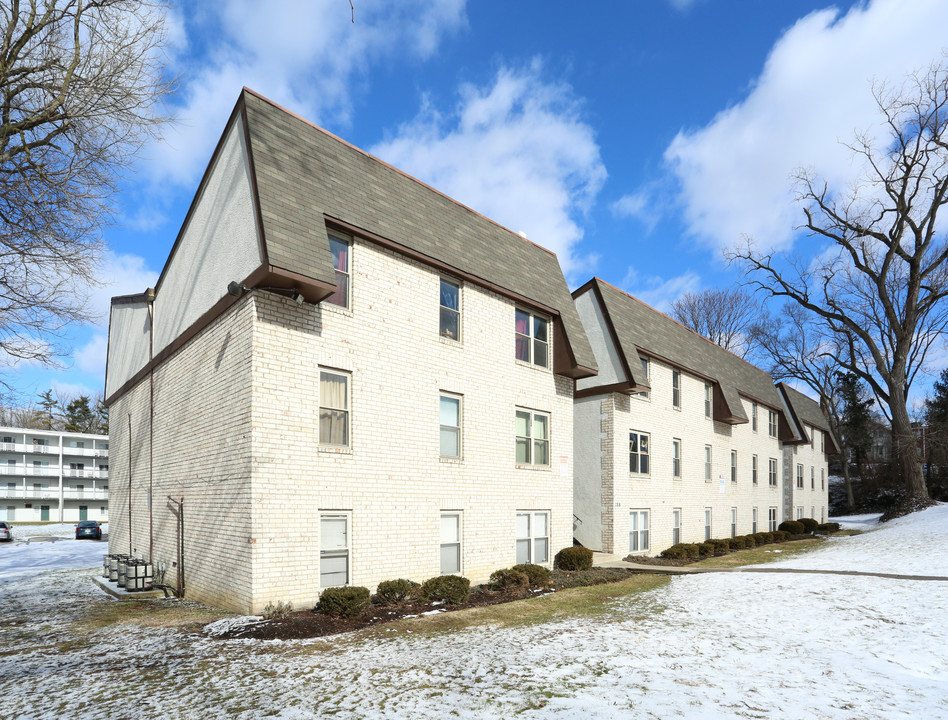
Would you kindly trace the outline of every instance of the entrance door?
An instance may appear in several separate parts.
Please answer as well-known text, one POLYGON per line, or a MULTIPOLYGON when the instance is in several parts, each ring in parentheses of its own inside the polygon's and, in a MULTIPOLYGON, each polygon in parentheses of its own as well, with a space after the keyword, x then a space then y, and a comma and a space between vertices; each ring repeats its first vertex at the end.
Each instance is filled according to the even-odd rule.
POLYGON ((6 510, 7 514, 7 520, 12 522, 15 518, 15 506, 7 506, 6 510))
POLYGON ((41 505, 41 521, 49 521, 50 517, 50 506, 46 505, 41 505))
POLYGON ((79 520, 84 521, 88 520, 88 506, 79 506, 79 520))

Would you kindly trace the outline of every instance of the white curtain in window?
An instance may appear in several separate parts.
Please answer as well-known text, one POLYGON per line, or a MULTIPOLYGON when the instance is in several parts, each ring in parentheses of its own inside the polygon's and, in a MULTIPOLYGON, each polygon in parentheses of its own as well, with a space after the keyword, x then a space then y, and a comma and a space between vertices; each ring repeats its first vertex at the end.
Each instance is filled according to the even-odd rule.
POLYGON ((324 444, 343 445, 348 445, 348 376, 324 371, 320 373, 320 415, 319 419, 320 437, 320 442, 324 444))

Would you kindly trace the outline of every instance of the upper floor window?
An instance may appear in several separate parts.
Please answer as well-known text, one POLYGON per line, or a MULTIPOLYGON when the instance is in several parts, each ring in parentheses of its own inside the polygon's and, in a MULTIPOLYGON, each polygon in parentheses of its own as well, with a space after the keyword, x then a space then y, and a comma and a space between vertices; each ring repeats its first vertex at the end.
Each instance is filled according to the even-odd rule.
POLYGON ((777 413, 772 410, 768 410, 768 432, 770 437, 777 438, 777 413))
POLYGON ((756 454, 752 456, 752 484, 757 485, 758 483, 758 457, 756 454))
POLYGON ((350 243, 345 240, 334 235, 329 235, 329 242, 336 279, 336 288, 332 295, 326 298, 326 302, 346 308, 350 307, 350 272, 349 265, 350 243))
MULTIPOLYGON (((643 379, 645 383, 650 383, 650 361, 648 357, 640 356, 641 365, 643 370, 643 379)), ((647 391, 637 393, 637 396, 644 399, 649 399, 651 394, 647 391)))
POLYGON ((516 359, 543 367, 549 367, 549 320, 517 308, 515 315, 516 359))
POLYGON ((672 404, 675 409, 681 409, 681 373, 677 370, 672 370, 672 404))
POLYGON ((324 445, 343 446, 349 446, 349 374, 336 371, 320 370, 319 411, 319 442, 324 445))
POLYGON ((753 401, 751 409, 752 410, 751 417, 752 432, 758 432, 758 404, 753 401))
POLYGON ((704 389, 704 402, 705 418, 712 418, 713 402, 713 390, 711 384, 705 384, 704 389))
POLYGON ((815 432, 816 432, 815 428, 811 427, 809 427, 810 435, 810 450, 814 449, 815 432))
POLYGON ((710 482, 712 478, 712 445, 705 445, 705 480, 710 482))
POLYGON ((731 482, 736 484, 737 480, 737 450, 731 450, 731 482))
POLYGON ((812 465, 811 468, 811 489, 815 489, 815 469, 812 465))
POLYGON ((516 409, 516 464, 527 465, 548 466, 550 462, 550 431, 549 427, 550 419, 549 414, 523 409, 516 409))
POLYGON ((461 400, 459 396, 441 393, 440 398, 440 457, 455 458, 461 457, 461 400))
POLYGON ((768 482, 770 486, 775 487, 777 486, 777 459, 771 458, 769 459, 768 476, 768 482))
POLYGON ((804 470, 802 464, 798 464, 796 467, 796 487, 800 489, 804 488, 804 470))
POLYGON ((441 278, 440 283, 440 336, 454 340, 460 340, 460 284, 441 278))
POLYGON ((630 472, 640 474, 649 474, 649 434, 632 431, 629 436, 630 460, 630 472))
POLYGON ((824 431, 820 431, 821 447, 821 452, 825 452, 825 439, 826 435, 824 431))
POLYGON ((677 479, 681 478, 681 439, 673 439, 673 477, 677 479))
POLYGON ((825 469, 821 469, 821 490, 825 490, 825 469))

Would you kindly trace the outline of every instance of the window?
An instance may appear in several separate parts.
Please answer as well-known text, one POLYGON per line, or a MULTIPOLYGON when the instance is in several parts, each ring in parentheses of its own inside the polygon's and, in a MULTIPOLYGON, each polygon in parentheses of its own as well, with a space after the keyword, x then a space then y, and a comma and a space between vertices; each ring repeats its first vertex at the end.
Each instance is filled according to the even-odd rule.
POLYGON ((549 321, 544 318, 534 315, 517 308, 515 315, 516 359, 543 367, 548 367, 549 345, 549 321))
POLYGON ((681 409, 681 376, 679 370, 672 370, 672 402, 675 409, 681 409))
POLYGON ((751 423, 753 432, 758 432, 758 404, 755 402, 752 403, 751 423))
POLYGON ((319 442, 323 445, 349 447, 349 374, 321 369, 320 374, 319 442))
POLYGON ((770 507, 768 510, 768 531, 773 532, 777 530, 777 507, 770 507))
POLYGON ((777 460, 771 457, 769 460, 768 479, 769 485, 773 487, 777 487, 777 460))
POLYGON ((349 546, 349 515, 344 513, 328 513, 320 515, 320 587, 325 588, 346 585, 350 583, 349 546))
POLYGON ((644 475, 649 473, 649 435, 632 431, 629 436, 630 466, 630 472, 644 475))
POLYGON ((444 458, 459 458, 461 454, 461 397, 443 393, 440 396, 440 456, 444 458))
MULTIPOLYGON (((650 384, 650 361, 648 357, 640 356, 640 361, 643 369, 644 379, 646 383, 650 384)), ((646 400, 650 398, 650 393, 646 391, 635 394, 639 397, 646 400)))
POLYGON ((826 433, 822 431, 819 432, 821 441, 820 445, 821 447, 821 452, 825 453, 825 441, 826 433))
POLYGON ((350 245, 348 241, 334 235, 329 234, 329 242, 336 279, 336 288, 332 295, 326 298, 326 302, 345 308, 350 308, 350 278, 349 263, 350 245))
POLYGON ((79 448, 83 448, 86 446, 85 445, 84 441, 77 441, 74 443, 74 447, 79 448))
POLYGON ((811 490, 815 489, 815 469, 812 465, 811 468, 811 490))
POLYGON ((460 284, 441 278, 440 283, 440 336, 455 340, 460 340, 460 284))
POLYGON ((814 449, 815 432, 815 428, 811 427, 809 427, 810 441, 810 446, 811 450, 814 449))
POLYGON ((736 484, 737 480, 737 451, 732 449, 730 454, 731 460, 731 482, 736 484))
POLYGON ((757 486, 758 482, 758 456, 753 454, 752 459, 752 484, 757 486))
POLYGON ((681 543, 681 508, 677 508, 673 510, 672 542, 673 545, 681 543))
POLYGON ((32 442, 33 442, 34 445, 39 446, 44 446, 48 445, 48 443, 46 439, 38 438, 33 438, 32 442))
POLYGON ((706 482, 710 482, 712 478, 712 446, 706 444, 705 449, 705 466, 704 470, 705 478, 706 482))
POLYGON ((459 512, 441 513, 440 522, 440 573, 443 575, 461 573, 461 516, 459 512))
POLYGON ((518 409, 516 413, 516 463, 522 465, 549 466, 550 461, 549 438, 549 414, 518 409))
POLYGON ((777 413, 772 410, 768 410, 768 432, 770 437, 777 438, 777 413))
POLYGON ((821 490, 825 490, 825 469, 821 468, 821 490))
POLYGON ((737 508, 732 506, 731 511, 731 538, 736 537, 737 533, 737 508))
POLYGON ((802 464, 798 464, 796 467, 796 487, 800 489, 804 488, 804 470, 802 464))
POLYGON ((704 513, 704 537, 705 541, 711 539, 712 525, 712 508, 706 507, 704 513))
POLYGON ((798 520, 804 517, 803 516, 804 509, 801 505, 796 508, 796 519, 798 520))
POLYGON ((629 541, 629 552, 643 552, 649 550, 649 510, 630 510, 629 541))
POLYGON ((709 384, 705 384, 704 389, 704 409, 706 418, 712 418, 713 400, 713 395, 712 386, 709 384))
POLYGON ((816 514, 815 511, 815 506, 811 506, 811 513, 809 517, 815 519, 816 514))
POLYGON ((673 478, 680 479, 681 477, 681 439, 673 439, 673 478))
POLYGON ((548 564, 549 560, 549 512, 518 512, 516 516, 516 563, 548 564))
POLYGON ((752 510, 752 534, 756 534, 758 531, 758 507, 753 507, 752 510))

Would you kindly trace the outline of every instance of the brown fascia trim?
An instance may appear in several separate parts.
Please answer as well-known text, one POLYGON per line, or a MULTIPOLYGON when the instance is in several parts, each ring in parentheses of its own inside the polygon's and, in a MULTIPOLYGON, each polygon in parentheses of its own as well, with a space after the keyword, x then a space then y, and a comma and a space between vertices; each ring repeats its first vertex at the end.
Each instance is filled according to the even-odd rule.
POLYGON ((578 364, 565 331, 559 311, 533 299, 510 290, 478 276, 461 270, 449 264, 365 229, 328 214, 323 215, 328 228, 363 239, 407 257, 447 275, 483 288, 529 308, 538 310, 552 317, 554 326, 554 373, 574 379, 596 375, 597 371, 578 364), (562 355, 564 349, 567 356, 562 355))
POLYGON ((620 382, 607 385, 604 385, 574 390, 573 399, 581 399, 587 397, 598 395, 605 395, 613 393, 620 393, 630 395, 637 391, 634 386, 627 382, 620 382))
POLYGON ((778 438, 783 444, 790 445, 798 445, 809 444, 809 440, 806 436, 805 428, 798 418, 795 410, 783 386, 781 382, 777 386, 790 417, 789 420, 784 413, 780 413, 780 417, 778 420, 778 438), (803 438, 795 438, 793 430, 790 424, 790 420, 800 431, 803 438))
POLYGON ((254 211, 259 247, 263 264, 269 265, 269 256, 266 242, 255 169, 255 165, 246 108, 245 93, 241 91, 235 112, 239 110, 240 114, 247 153, 248 169, 250 180, 254 211))
POLYGON ((627 379, 625 385, 630 388, 629 392, 649 390, 651 388, 635 389, 641 386, 632 386, 634 377, 630 369, 617 333, 600 289, 597 282, 597 278, 594 277, 571 293, 571 298, 575 299, 591 289, 594 293, 609 332, 612 343, 615 347, 627 379))

